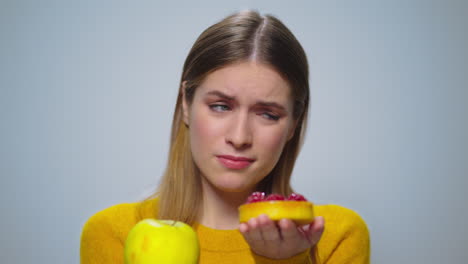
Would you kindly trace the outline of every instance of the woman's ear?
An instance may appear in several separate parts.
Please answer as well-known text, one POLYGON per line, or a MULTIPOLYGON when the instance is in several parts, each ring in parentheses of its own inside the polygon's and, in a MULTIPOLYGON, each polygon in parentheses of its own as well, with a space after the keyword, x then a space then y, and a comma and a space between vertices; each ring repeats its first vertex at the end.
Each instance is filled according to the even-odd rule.
POLYGON ((185 93, 186 85, 186 81, 183 81, 181 86, 182 98, 182 108, 183 114, 182 112, 184 122, 187 127, 189 124, 189 108, 187 102, 185 93))

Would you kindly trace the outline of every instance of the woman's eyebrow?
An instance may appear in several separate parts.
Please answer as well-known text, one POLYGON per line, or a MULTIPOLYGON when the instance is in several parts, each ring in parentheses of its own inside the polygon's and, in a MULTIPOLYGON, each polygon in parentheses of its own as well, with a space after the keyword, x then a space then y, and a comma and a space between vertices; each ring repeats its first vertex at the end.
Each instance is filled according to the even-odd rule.
MULTIPOLYGON (((285 111, 286 113, 286 108, 282 105, 276 102, 262 101, 257 101, 256 104, 264 107, 271 107, 279 109, 281 111, 285 111)), ((206 95, 214 95, 230 101, 235 101, 237 97, 228 95, 222 92, 217 90, 213 90, 206 93, 206 95)))
POLYGON ((274 102, 259 101, 258 100, 256 104, 266 107, 271 107, 276 108, 282 111, 286 111, 286 108, 282 105, 278 103, 274 102))
POLYGON ((234 96, 230 96, 220 91, 214 90, 213 91, 207 92, 206 95, 213 95, 218 96, 224 99, 232 101, 236 99, 234 96))

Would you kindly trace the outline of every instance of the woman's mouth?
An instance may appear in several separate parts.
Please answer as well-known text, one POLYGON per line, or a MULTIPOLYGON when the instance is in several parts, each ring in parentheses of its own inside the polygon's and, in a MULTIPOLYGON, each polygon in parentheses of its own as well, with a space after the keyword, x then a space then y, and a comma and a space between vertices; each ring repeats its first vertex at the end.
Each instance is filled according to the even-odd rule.
POLYGON ((229 169, 233 169, 238 170, 243 169, 251 165, 255 160, 250 158, 227 155, 221 155, 217 156, 219 162, 225 167, 229 169))

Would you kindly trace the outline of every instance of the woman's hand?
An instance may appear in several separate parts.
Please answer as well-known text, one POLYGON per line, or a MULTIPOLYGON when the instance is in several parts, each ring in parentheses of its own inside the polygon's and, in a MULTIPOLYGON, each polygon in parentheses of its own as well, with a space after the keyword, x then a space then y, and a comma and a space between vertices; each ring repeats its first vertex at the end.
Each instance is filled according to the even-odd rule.
POLYGON ((273 259, 284 259, 292 257, 309 249, 317 243, 320 239, 324 229, 324 221, 323 217, 316 217, 313 222, 307 225, 298 227, 293 221, 286 219, 282 219, 276 223, 270 219, 267 215, 261 215, 256 218, 252 218, 248 222, 240 224, 239 229, 250 246, 252 251, 259 255, 273 259))

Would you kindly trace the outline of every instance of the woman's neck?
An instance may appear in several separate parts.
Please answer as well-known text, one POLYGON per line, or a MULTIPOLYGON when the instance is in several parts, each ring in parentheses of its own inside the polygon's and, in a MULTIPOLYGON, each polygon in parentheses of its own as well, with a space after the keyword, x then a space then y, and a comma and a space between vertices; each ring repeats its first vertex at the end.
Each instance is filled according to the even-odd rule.
POLYGON ((199 220, 200 224, 215 229, 237 229, 239 224, 239 220, 238 207, 245 202, 251 191, 237 192, 227 192, 215 189, 209 183, 203 182, 203 198, 199 220))

